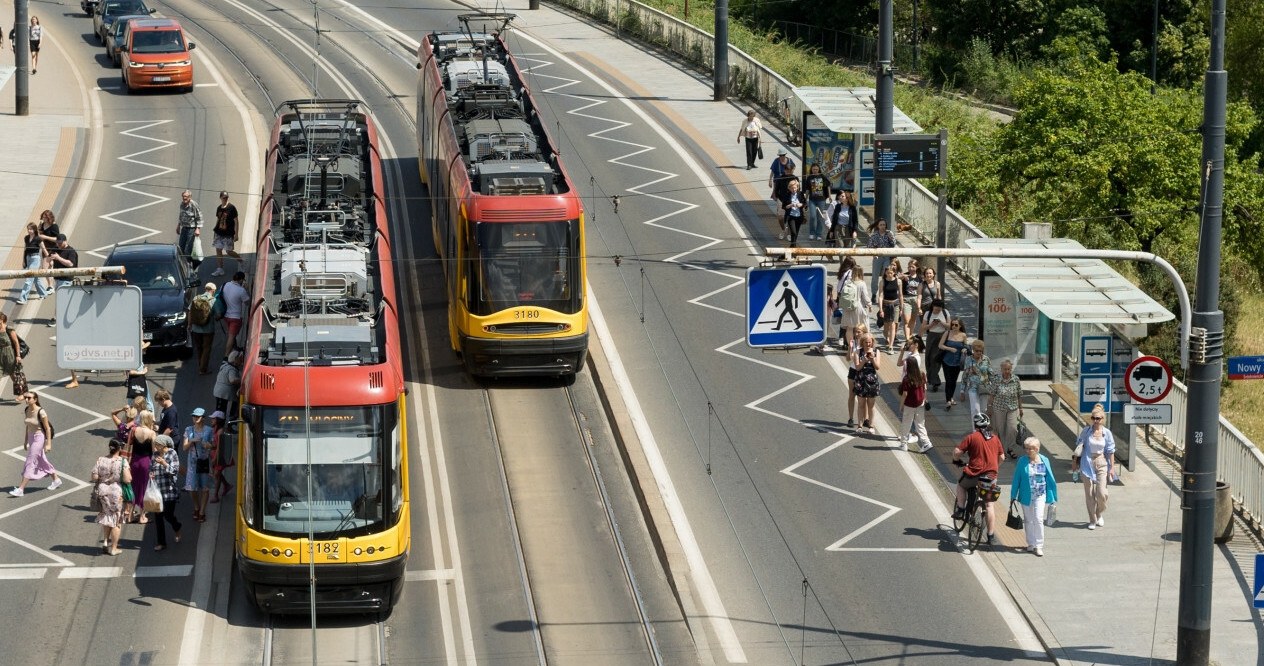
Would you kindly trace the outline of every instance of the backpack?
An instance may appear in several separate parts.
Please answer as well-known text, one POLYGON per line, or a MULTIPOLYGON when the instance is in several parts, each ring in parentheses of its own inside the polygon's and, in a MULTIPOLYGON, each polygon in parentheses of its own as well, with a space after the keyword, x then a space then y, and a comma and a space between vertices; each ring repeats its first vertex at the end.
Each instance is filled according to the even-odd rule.
POLYGON ((858 299, 857 286, 854 280, 848 280, 843 287, 841 297, 839 302, 840 306, 844 311, 848 311, 856 309, 858 304, 858 299))
POLYGON ((213 304, 211 300, 200 295, 194 298, 189 310, 189 319, 193 325, 201 326, 206 324, 210 321, 213 304))

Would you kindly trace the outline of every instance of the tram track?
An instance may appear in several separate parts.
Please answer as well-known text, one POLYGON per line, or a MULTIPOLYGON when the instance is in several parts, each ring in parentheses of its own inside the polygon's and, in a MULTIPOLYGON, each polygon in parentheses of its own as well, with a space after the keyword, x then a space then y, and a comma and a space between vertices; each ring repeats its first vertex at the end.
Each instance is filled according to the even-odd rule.
POLYGON ((483 389, 486 415, 495 446, 500 453, 502 480, 524 587, 532 600, 532 622, 540 664, 592 663, 663 664, 663 659, 600 462, 594 454, 594 443, 589 424, 570 387, 516 387, 483 389), (570 604, 565 609, 556 606, 563 598, 570 604))

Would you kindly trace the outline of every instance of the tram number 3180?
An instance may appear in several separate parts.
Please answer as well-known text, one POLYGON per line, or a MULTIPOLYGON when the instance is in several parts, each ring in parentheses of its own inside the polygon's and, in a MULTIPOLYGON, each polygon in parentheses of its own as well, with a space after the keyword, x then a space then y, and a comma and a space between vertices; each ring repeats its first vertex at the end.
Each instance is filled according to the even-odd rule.
POLYGON ((514 315, 515 320, 526 320, 539 319, 541 316, 541 311, 534 309, 521 309, 519 310, 515 310, 514 315))

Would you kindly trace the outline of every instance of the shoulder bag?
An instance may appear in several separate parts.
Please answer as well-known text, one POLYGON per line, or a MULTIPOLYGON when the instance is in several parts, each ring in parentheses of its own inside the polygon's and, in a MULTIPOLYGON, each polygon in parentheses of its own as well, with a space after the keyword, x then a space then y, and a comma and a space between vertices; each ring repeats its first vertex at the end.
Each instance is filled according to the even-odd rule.
POLYGON ((762 140, 757 145, 756 151, 756 155, 757 159, 762 160, 764 159, 764 153, 762 147, 762 140))

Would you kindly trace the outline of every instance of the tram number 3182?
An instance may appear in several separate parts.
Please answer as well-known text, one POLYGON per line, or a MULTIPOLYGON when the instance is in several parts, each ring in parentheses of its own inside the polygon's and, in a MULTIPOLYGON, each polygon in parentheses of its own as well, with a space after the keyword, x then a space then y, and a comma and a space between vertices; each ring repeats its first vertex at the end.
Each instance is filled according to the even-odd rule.
POLYGON ((323 555, 328 559, 339 559, 339 543, 335 542, 318 542, 314 544, 315 553, 318 555, 323 555))

